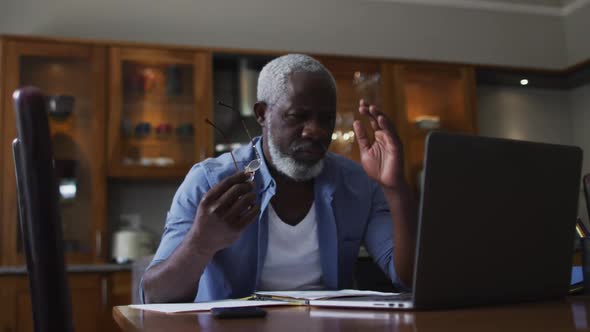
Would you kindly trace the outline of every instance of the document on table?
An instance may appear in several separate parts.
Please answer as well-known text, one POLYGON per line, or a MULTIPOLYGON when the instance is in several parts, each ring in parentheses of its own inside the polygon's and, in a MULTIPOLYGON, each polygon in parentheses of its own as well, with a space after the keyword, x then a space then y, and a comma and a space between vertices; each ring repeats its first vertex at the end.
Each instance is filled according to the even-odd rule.
POLYGON ((312 300, 320 300, 346 297, 369 296, 388 296, 397 295, 400 293, 391 293, 374 291, 343 289, 344 290, 330 291, 321 290, 313 291, 264 291, 256 292, 257 297, 261 299, 282 299, 305 300, 309 301, 312 300))
POLYGON ((208 311, 213 308, 247 307, 258 306, 274 306, 297 305, 308 305, 310 301, 331 299, 344 297, 367 296, 387 296, 396 295, 400 293, 389 293, 373 291, 368 291, 344 289, 345 290, 331 291, 320 290, 316 291, 271 291, 257 292, 252 296, 244 299, 213 301, 209 302, 189 303, 174 303, 156 304, 130 305, 129 307, 137 309, 155 311, 166 313, 174 313, 204 311, 208 311))
POLYGON ((194 303, 175 303, 153 304, 129 305, 129 307, 137 309, 161 312, 166 313, 180 313, 185 312, 208 311, 213 308, 247 307, 262 306, 295 305, 291 303, 283 301, 272 301, 258 300, 254 301, 250 300, 223 300, 221 301, 217 301, 194 303))

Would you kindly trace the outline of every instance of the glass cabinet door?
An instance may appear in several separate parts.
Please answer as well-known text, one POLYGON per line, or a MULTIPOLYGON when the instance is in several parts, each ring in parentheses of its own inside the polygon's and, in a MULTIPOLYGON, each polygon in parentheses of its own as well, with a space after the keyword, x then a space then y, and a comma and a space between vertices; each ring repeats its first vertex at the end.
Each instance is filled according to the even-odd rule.
POLYGON ((210 142, 204 123, 210 112, 211 105, 209 93, 210 89, 210 57, 206 54, 196 54, 192 52, 126 48, 112 48, 111 53, 111 106, 109 124, 109 175, 115 177, 183 177, 192 165, 209 154, 210 142))
POLYGON ((474 72, 472 68, 461 66, 443 66, 419 64, 395 64, 392 69, 395 85, 395 90, 402 101, 397 120, 404 145, 406 172, 409 183, 419 190, 423 165, 424 145, 428 133, 433 130, 440 130, 473 134, 477 133, 477 121, 475 111, 475 83, 474 72))
POLYGON ((16 126, 11 93, 19 87, 33 85, 45 92, 59 193, 59 200, 66 257, 69 263, 100 261, 103 253, 102 239, 105 220, 105 198, 104 137, 106 114, 104 103, 105 98, 104 79, 106 52, 105 48, 75 44, 46 43, 14 40, 6 42, 6 87, 4 95, 4 109, 5 129, 3 134, 4 156, 3 172, 4 176, 3 201, 4 256, 5 264, 20 264, 24 262, 23 246, 18 222, 13 159, 7 146, 16 135, 16 126))
POLYGON ((374 104, 382 111, 387 112, 381 98, 381 68, 379 62, 359 61, 355 59, 325 58, 318 58, 331 72, 336 80, 337 88, 337 115, 335 128, 332 138, 332 142, 330 146, 330 150, 360 163, 360 158, 358 146, 353 129, 353 121, 359 119, 365 124, 368 134, 371 134, 370 126, 366 120, 361 118, 358 113, 359 100, 363 99, 369 103, 374 104))

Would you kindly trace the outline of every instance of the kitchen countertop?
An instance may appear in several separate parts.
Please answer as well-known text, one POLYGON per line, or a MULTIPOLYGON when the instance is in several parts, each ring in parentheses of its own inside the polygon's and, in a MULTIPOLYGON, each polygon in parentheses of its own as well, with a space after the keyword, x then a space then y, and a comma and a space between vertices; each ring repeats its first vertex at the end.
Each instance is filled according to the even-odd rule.
MULTIPOLYGON (((82 273, 105 272, 112 272, 127 271, 131 271, 131 264, 76 264, 66 266, 67 272, 70 273, 82 273)), ((0 266, 0 275, 27 274, 26 266, 0 266)))

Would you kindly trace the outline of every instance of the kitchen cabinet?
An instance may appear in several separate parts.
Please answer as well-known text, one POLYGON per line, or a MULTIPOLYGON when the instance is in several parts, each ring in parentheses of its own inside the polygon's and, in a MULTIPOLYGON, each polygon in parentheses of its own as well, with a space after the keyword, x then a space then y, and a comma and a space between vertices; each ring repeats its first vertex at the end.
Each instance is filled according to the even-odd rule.
MULTIPOLYGON (((0 40, 0 103, 2 107, 0 161, 0 205, 0 265, 23 265, 24 258, 18 225, 14 169, 10 144, 16 133, 11 93, 18 87, 31 84, 40 87, 48 94, 50 124, 60 191, 66 258, 69 264, 106 262, 108 242, 104 235, 113 232, 107 228, 106 186, 108 177, 141 180, 184 177, 194 163, 226 151, 235 145, 248 143, 240 120, 244 120, 253 135, 259 134, 259 127, 249 109, 255 101, 257 73, 263 65, 280 54, 269 52, 211 49, 130 43, 13 36, 2 36, 0 40), (205 119, 212 120, 231 137, 230 144, 205 123, 205 119), (218 100, 235 107, 235 112, 214 104, 218 100)), ((418 176, 422 168, 425 137, 431 129, 477 134, 474 68, 469 66, 328 55, 314 55, 334 74, 338 91, 337 119, 330 150, 359 162, 359 153, 351 123, 358 117, 358 100, 362 98, 378 106, 392 121, 404 143, 407 179, 417 190, 418 176)))
POLYGON ((5 332, 15 332, 16 322, 16 307, 15 303, 16 289, 16 283, 17 277, 11 276, 0 276, 0 331, 5 332))
POLYGON ((204 121, 211 116, 211 55, 207 52, 178 51, 165 49, 156 49, 133 47, 111 47, 110 52, 110 67, 109 96, 110 104, 108 138, 108 175, 112 177, 139 178, 181 178, 186 174, 192 165, 210 155, 212 150, 212 133, 204 121))
MULTIPOLYGON (((113 306, 130 304, 131 300, 131 278, 129 270, 105 273, 68 273, 68 279, 72 309, 72 315, 75 330, 87 332, 119 331, 112 317, 111 311, 113 306)), ((34 330, 29 289, 29 282, 26 275, 0 275, 0 328, 1 332, 29 332, 34 330)))
POLYGON ((47 96, 50 131, 58 180, 65 254, 68 263, 80 263, 101 262, 105 254, 104 241, 106 210, 106 166, 105 162, 106 96, 105 90, 106 74, 106 47, 92 44, 36 40, 14 37, 1 39, 2 86, 1 97, 2 105, 1 168, 1 198, 0 228, 2 236, 0 257, 2 265, 24 265, 24 255, 18 222, 17 199, 11 143, 16 136, 15 114, 13 108, 12 93, 19 87, 33 85, 42 89, 47 96))
POLYGON ((391 95, 394 105, 393 119, 404 145, 406 175, 409 182, 414 188, 418 189, 420 172, 423 167, 424 145, 428 133, 433 130, 471 134, 477 134, 476 92, 474 68, 468 66, 423 64, 390 64, 388 74, 391 78, 391 95))
POLYGON ((423 166, 424 144, 427 134, 432 130, 442 130, 461 133, 476 134, 477 128, 474 69, 467 66, 409 63, 401 63, 355 58, 318 56, 318 58, 332 73, 336 81, 338 92, 337 121, 330 149, 360 163, 359 151, 352 127, 353 120, 360 119, 368 130, 370 127, 367 121, 358 115, 359 98, 377 106, 392 122, 404 145, 406 174, 408 181, 413 188, 417 189, 418 177, 423 166))
POLYGON ((132 303, 132 279, 132 273, 128 271, 121 271, 108 274, 106 286, 106 290, 102 289, 107 296, 107 310, 103 313, 104 331, 119 331, 119 328, 112 316, 112 308, 116 306, 128 305, 132 303))

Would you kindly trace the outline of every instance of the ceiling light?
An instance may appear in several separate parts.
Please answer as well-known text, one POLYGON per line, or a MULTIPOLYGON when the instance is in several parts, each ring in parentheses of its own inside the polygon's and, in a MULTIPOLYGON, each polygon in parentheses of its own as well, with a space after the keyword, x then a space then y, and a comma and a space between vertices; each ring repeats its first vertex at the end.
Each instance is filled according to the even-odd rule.
POLYGON ((529 81, 526 79, 521 79, 520 82, 521 85, 524 86, 528 85, 529 81))

